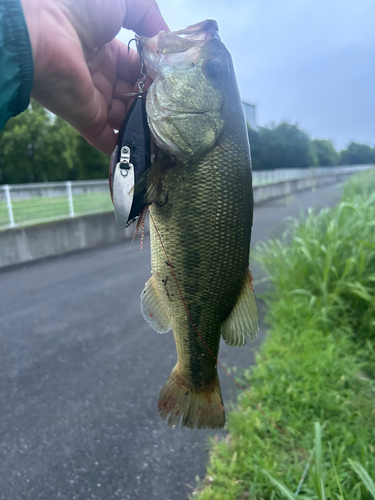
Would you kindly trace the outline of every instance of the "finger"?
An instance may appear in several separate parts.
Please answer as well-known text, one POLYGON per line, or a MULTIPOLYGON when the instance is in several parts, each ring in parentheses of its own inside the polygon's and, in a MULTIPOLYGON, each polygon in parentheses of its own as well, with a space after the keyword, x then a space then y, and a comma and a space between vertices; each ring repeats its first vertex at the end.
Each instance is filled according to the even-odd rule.
POLYGON ((113 85, 116 79, 119 46, 117 42, 112 41, 90 52, 86 52, 86 62, 88 67, 91 74, 98 72, 104 75, 107 80, 113 85))
POLYGON ((116 39, 118 53, 117 64, 117 78, 128 81, 134 85, 138 79, 140 75, 140 62, 138 53, 134 49, 130 48, 125 44, 116 39))
POLYGON ((98 47, 108 43, 115 38, 121 27, 122 20, 126 17, 126 0, 65 0, 65 2, 48 2, 59 4, 68 4, 62 8, 62 12, 66 15, 78 34, 83 46, 87 49, 98 47))
POLYGON ((121 101, 125 103, 129 102, 131 96, 127 95, 134 92, 134 85, 126 81, 122 80, 117 80, 113 91, 113 99, 116 99, 121 101))
POLYGON ((90 100, 87 106, 81 108, 81 112, 76 115, 74 120, 69 120, 70 122, 87 141, 97 149, 105 154, 110 155, 115 145, 115 134, 113 129, 108 123, 108 107, 102 94, 94 87, 90 100))
POLYGON ((116 143, 116 135, 112 127, 108 123, 102 130, 97 132, 93 131, 83 131, 78 129, 81 135, 93 146, 100 151, 107 155, 111 155, 116 143))
POLYGON ((107 109, 112 105, 113 86, 101 72, 96 72, 92 74, 92 81, 94 86, 100 93, 103 97, 106 103, 107 109))
POLYGON ((168 26, 163 18, 158 6, 155 0, 127 0, 126 5, 126 16, 123 23, 123 27, 134 31, 140 35, 142 35, 150 37, 155 35, 162 30, 169 31, 168 26))
POLYGON ((119 130, 125 117, 126 111, 126 104, 123 102, 118 100, 114 100, 112 104, 112 106, 108 116, 108 124, 114 129, 119 130))

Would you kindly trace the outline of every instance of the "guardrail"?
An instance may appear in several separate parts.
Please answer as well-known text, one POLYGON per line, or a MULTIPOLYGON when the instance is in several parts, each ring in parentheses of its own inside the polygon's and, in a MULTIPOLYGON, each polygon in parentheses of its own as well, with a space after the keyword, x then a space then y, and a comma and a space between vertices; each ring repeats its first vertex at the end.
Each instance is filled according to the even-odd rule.
MULTIPOLYGON (((71 181, 63 182, 30 184, 0 185, 0 229, 4 229, 21 226, 91 214, 113 211, 107 180, 94 180, 92 181, 71 181)), ((353 166, 325 167, 306 169, 281 169, 257 171, 253 172, 253 186, 258 186, 299 179, 346 173, 349 174, 370 168, 370 165, 357 165, 353 166)))

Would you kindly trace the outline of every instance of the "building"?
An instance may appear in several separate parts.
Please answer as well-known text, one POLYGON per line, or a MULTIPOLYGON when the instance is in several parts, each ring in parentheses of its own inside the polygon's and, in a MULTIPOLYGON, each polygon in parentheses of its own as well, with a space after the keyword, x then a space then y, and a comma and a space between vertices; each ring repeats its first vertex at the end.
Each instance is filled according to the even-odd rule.
POLYGON ((255 111, 256 108, 255 105, 242 101, 246 121, 252 129, 256 130, 257 129, 255 111))

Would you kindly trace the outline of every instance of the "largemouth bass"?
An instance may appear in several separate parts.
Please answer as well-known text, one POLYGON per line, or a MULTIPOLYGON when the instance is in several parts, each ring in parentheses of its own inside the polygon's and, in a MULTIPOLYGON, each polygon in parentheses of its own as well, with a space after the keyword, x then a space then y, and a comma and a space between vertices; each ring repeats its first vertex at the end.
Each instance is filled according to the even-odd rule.
POLYGON ((249 268, 249 255, 253 213, 252 177, 249 144, 241 100, 230 54, 219 38, 217 22, 209 20, 176 32, 161 32, 155 37, 142 40, 143 57, 148 73, 154 81, 148 92, 146 106, 153 142, 153 165, 149 168, 146 184, 150 216, 152 276, 146 284, 141 296, 142 315, 157 332, 163 333, 172 328, 179 360, 161 391, 158 406, 162 419, 169 415, 168 425, 176 426, 182 418, 182 427, 196 428, 220 428, 226 422, 216 363, 221 335, 227 344, 237 346, 244 345, 247 336, 254 338, 258 329, 258 316, 249 268))

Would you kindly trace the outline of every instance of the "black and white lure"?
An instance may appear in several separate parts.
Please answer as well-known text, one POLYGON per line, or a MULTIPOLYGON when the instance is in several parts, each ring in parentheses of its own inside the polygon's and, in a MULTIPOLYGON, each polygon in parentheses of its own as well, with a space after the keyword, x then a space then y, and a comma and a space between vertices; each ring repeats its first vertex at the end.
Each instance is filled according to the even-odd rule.
POLYGON ((145 101, 143 97, 145 73, 142 59, 140 39, 136 39, 138 52, 141 60, 141 74, 138 86, 139 90, 130 109, 125 118, 118 135, 117 143, 111 157, 109 176, 110 189, 116 220, 120 228, 127 227, 139 217, 145 206, 143 190, 138 193, 133 189, 137 182, 151 164, 151 149, 150 130, 148 125, 145 101))

